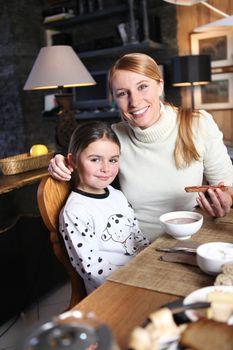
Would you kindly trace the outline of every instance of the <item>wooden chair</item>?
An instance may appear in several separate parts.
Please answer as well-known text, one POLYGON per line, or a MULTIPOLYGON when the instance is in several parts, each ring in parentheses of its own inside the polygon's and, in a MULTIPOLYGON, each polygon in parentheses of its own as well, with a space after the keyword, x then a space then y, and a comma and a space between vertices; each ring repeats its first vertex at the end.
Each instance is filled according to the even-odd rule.
POLYGON ((63 264, 70 277, 71 283, 71 297, 69 307, 69 309, 75 305, 86 296, 86 292, 83 280, 71 263, 62 237, 59 231, 59 214, 66 201, 67 198, 71 190, 70 183, 63 181, 55 181, 52 177, 48 176, 43 178, 40 183, 38 188, 37 195, 37 201, 41 216, 46 226, 50 232, 50 238, 54 252, 59 261, 63 264))

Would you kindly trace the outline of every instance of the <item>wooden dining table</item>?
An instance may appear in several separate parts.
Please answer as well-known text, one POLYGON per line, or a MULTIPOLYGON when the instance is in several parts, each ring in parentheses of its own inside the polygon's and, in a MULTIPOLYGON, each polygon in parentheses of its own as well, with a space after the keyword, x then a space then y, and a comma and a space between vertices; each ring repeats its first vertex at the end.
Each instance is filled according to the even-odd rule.
MULTIPOLYGON (((99 321, 109 326, 112 331, 114 337, 121 350, 126 350, 128 346, 129 336, 134 327, 142 325, 150 314, 160 308, 172 302, 181 300, 192 291, 213 284, 216 276, 210 276, 201 271, 197 265, 190 263, 181 263, 176 261, 175 255, 173 261, 162 260, 166 253, 157 252, 155 247, 171 247, 179 245, 181 241, 178 241, 165 234, 162 236, 141 252, 126 265, 110 275, 106 282, 75 306, 73 310, 79 310, 85 313, 94 312, 99 321)), ((233 209, 227 217, 215 219, 204 217, 204 224, 200 231, 188 240, 182 241, 182 245, 196 245, 211 241, 220 241, 233 243, 233 209)))

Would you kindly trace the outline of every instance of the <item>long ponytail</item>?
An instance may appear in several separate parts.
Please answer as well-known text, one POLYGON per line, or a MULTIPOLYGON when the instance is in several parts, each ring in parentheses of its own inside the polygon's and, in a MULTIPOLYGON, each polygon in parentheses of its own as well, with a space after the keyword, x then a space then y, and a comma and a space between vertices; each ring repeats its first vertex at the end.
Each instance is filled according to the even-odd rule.
POLYGON ((197 161, 201 158, 195 146, 194 141, 194 137, 192 129, 193 118, 200 116, 197 112, 193 112, 193 109, 180 107, 178 111, 178 116, 177 121, 179 126, 178 129, 178 133, 174 152, 174 156, 177 168, 182 168, 186 167, 190 165, 193 160, 197 161))

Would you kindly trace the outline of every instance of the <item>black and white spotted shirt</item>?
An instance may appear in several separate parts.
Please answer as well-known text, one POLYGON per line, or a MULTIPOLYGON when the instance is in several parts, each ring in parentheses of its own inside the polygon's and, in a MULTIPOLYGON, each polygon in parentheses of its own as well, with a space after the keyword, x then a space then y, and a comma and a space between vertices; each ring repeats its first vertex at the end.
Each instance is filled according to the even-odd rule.
POLYGON ((63 237, 72 264, 84 280, 87 291, 89 293, 102 284, 111 273, 127 263, 140 250, 149 244, 147 240, 140 230, 132 208, 122 192, 113 188, 112 185, 105 189, 105 194, 96 195, 76 190, 71 192, 63 209, 60 214, 60 231, 63 237))

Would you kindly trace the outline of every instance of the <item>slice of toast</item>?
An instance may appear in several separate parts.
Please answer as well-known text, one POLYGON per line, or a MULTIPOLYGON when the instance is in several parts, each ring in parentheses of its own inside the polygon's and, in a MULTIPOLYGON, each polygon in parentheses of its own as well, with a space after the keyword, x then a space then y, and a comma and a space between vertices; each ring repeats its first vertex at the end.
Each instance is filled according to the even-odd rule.
POLYGON ((188 192, 205 192, 209 189, 215 190, 216 189, 221 189, 223 191, 227 191, 228 189, 228 187, 223 185, 215 186, 207 185, 203 185, 201 186, 191 186, 185 187, 185 191, 188 192))

